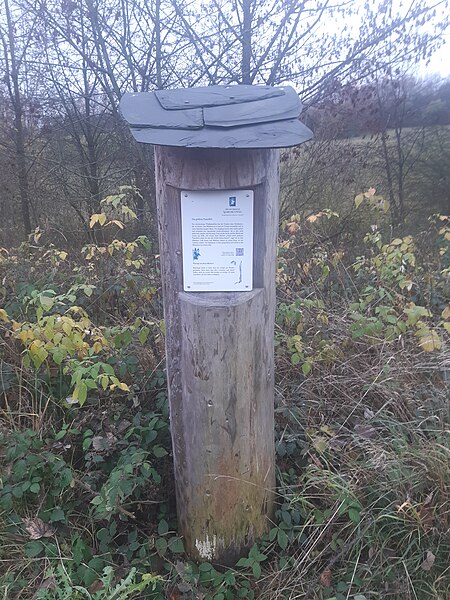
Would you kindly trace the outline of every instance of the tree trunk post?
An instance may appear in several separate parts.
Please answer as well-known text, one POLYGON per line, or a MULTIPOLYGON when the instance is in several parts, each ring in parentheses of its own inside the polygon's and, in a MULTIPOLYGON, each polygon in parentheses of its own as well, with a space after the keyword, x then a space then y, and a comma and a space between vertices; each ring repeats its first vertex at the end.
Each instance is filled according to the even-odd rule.
POLYGON ((299 121, 301 102, 293 88, 243 85, 231 85, 125 94, 120 107, 137 142, 154 144, 157 211, 166 339, 166 356, 178 521, 188 555, 195 560, 233 566, 270 527, 274 509, 275 477, 274 418, 274 340, 276 249, 278 226, 279 155, 276 149, 299 144, 311 138, 313 133, 299 121))
POLYGON ((221 149, 207 150, 156 146, 155 150, 157 197, 166 338, 167 371, 179 525, 188 554, 195 559, 232 564, 268 529, 273 512, 275 482, 274 447, 274 373, 273 340, 275 308, 275 281, 279 175, 277 150, 221 149), (230 190, 249 189, 254 191, 253 290, 249 292, 183 292, 182 241, 180 199, 182 190, 230 190))

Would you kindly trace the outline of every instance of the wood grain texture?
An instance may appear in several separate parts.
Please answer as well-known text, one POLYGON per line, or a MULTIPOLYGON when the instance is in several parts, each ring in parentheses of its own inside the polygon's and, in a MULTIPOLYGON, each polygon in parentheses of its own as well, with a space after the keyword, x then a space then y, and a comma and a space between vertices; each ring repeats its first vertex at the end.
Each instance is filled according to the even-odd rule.
POLYGON ((232 565, 270 526, 275 485, 274 454, 274 391, 273 336, 275 305, 276 240, 278 225, 278 152, 273 150, 214 150, 207 153, 200 150, 157 147, 155 151, 161 263, 166 330, 166 347, 172 441, 173 445, 179 527, 191 558, 232 565), (196 293, 183 292, 182 272, 180 190, 231 189, 254 189, 254 288, 252 292, 196 293))

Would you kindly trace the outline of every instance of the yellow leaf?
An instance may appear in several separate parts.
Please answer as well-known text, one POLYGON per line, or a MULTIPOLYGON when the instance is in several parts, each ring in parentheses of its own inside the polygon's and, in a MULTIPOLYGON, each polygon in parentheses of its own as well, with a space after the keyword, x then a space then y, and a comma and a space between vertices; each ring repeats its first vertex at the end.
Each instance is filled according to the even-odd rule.
POLYGON ((99 214, 94 214, 92 215, 91 216, 89 226, 91 228, 95 227, 94 226, 98 221, 99 214))
POLYGON ((114 224, 120 228, 120 229, 124 229, 124 225, 121 221, 117 220, 112 220, 106 225, 110 226, 108 225, 114 224))
POLYGON ((28 329, 20 331, 18 338, 25 344, 28 340, 30 340, 34 339, 34 335, 32 331, 28 329))
POLYGON ((43 346, 43 342, 41 340, 37 339, 35 340, 34 340, 30 346, 29 350, 32 352, 36 352, 39 347, 43 346))
POLYGON ((6 322, 6 323, 10 321, 6 311, 4 309, 0 309, 0 321, 6 322))
POLYGON ((450 319, 450 303, 442 312, 442 318, 447 320, 450 319))
POLYGON ((424 352, 432 352, 436 350, 440 350, 442 346, 442 343, 438 335, 435 331, 430 330, 428 333, 420 338, 419 345, 424 352))
POLYGON ((318 436, 313 438, 313 445, 316 451, 320 454, 321 454, 327 449, 328 445, 327 439, 322 436, 318 436))
POLYGON ((354 201, 356 209, 357 208, 361 205, 364 199, 364 195, 363 194, 359 194, 355 197, 354 201))
POLYGON ((106 220, 106 214, 104 213, 99 213, 91 215, 90 221, 89 225, 92 229, 96 223, 98 223, 102 226, 105 224, 106 220))
POLYGON ((406 288, 409 292, 412 288, 413 284, 413 282, 409 280, 403 280, 399 285, 399 286, 402 290, 406 288))
POLYGON ((96 354, 100 352, 103 348, 102 344, 98 341, 93 344, 93 350, 96 354))
POLYGON ((13 320, 12 323, 12 330, 15 331, 16 331, 22 327, 22 324, 13 320))
POLYGON ((443 324, 444 329, 450 334, 450 322, 447 322, 443 324))

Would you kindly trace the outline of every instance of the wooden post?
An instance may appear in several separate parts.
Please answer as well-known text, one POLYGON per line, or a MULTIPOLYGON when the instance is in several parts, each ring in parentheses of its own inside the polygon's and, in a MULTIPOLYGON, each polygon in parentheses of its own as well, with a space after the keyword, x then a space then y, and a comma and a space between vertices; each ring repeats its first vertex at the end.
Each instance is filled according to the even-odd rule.
POLYGON ((273 346, 275 303, 276 244, 278 225, 278 198, 279 186, 278 151, 269 149, 205 149, 156 146, 155 150, 157 198, 166 337, 166 349, 171 428, 174 457, 178 520, 188 553, 193 559, 231 565, 269 528, 273 510, 275 484, 274 417, 274 369, 273 346), (254 193, 253 290, 248 292, 183 292, 181 209, 181 190, 230 190, 251 189, 254 193))

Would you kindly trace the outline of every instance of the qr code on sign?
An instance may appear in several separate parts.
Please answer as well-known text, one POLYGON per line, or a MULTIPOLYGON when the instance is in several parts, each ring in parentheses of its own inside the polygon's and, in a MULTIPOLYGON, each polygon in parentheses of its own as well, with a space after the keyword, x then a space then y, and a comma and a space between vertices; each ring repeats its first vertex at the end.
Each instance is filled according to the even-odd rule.
POLYGON ((236 248, 236 256, 243 256, 244 254, 244 248, 236 248))

